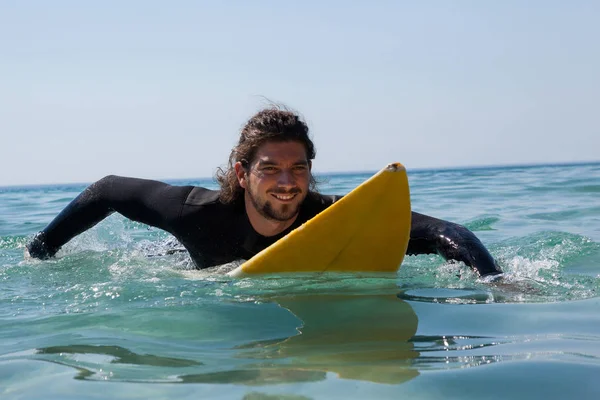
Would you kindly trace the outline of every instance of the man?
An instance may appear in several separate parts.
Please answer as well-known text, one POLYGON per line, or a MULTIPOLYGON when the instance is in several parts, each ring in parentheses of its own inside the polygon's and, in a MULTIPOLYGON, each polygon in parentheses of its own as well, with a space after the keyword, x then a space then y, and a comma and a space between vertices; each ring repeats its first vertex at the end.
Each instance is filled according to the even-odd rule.
MULTIPOLYGON (((315 152, 306 124, 294 113, 277 109, 265 109, 254 115, 242 129, 238 144, 231 151, 227 170, 218 170, 219 191, 190 186, 172 186, 161 182, 114 176, 108 176, 91 185, 68 205, 46 228, 37 234, 26 247, 32 257, 44 259, 52 256, 70 239, 93 226, 115 211, 130 219, 163 229, 177 238, 189 252, 197 267, 204 268, 241 259, 249 259, 338 200, 341 196, 325 196, 317 192, 311 170, 315 152)), ((407 254, 440 254, 446 259, 461 261, 471 267, 481 276, 501 274, 501 270, 477 237, 470 231, 462 226, 413 212, 411 234, 407 254)))

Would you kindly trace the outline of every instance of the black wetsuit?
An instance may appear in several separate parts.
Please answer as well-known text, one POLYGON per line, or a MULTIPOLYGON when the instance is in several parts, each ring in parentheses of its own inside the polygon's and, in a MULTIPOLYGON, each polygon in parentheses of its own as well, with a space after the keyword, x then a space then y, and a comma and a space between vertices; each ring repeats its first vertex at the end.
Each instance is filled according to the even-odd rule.
MULTIPOLYGON (((302 204, 298 216, 293 225, 278 235, 267 237, 258 234, 250 224, 243 201, 225 204, 219 200, 219 192, 200 187, 188 186, 174 186, 156 181, 114 176, 107 176, 90 186, 68 205, 44 230, 37 234, 27 247, 31 256, 44 259, 52 256, 70 239, 95 225, 113 212, 117 212, 130 219, 162 229, 170 233, 183 244, 199 269, 241 259, 248 259, 337 201, 341 196, 324 195, 310 193, 302 204)), ((445 258, 461 261, 470 266, 481 276, 502 273, 493 258, 474 234, 462 226, 413 212, 411 234, 407 254, 439 254, 445 258)))

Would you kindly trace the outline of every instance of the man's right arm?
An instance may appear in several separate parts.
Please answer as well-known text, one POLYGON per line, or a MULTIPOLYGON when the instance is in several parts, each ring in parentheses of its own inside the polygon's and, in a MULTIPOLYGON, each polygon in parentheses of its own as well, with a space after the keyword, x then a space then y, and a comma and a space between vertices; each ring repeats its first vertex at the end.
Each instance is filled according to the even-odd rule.
POLYGON ((178 217, 184 200, 191 188, 174 186, 156 181, 115 176, 110 175, 89 186, 64 209, 45 229, 37 234, 27 245, 27 250, 32 257, 43 259, 51 257, 66 243, 72 238, 94 226, 112 213, 117 212, 130 219, 169 231, 171 222, 178 217))

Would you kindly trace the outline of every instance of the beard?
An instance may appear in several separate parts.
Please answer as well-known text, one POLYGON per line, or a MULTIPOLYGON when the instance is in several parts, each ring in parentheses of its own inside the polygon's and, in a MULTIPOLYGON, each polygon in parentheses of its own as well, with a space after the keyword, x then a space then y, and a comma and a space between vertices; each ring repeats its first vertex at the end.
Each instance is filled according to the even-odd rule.
MULTIPOLYGON (((284 204, 278 209, 274 209, 272 202, 267 199, 263 201, 254 191, 252 186, 249 186, 247 192, 252 203, 256 210, 265 218, 280 222, 286 222, 297 215, 302 201, 295 204, 284 204)), ((297 193, 297 197, 301 195, 300 190, 291 190, 293 191, 282 193, 284 192, 276 192, 280 194, 292 194, 297 193)))

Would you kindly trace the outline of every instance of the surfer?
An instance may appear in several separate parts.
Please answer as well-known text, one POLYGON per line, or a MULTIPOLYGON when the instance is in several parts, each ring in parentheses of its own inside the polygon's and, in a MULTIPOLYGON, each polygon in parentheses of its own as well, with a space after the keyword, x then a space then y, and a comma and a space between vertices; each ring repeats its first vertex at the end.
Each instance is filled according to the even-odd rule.
MULTIPOLYGON (((117 212, 130 219, 165 230, 174 236, 188 251, 197 268, 201 269, 241 259, 247 260, 337 201, 341 196, 319 194, 311 170, 315 149, 306 124, 295 113, 270 107, 255 114, 242 129, 238 144, 232 149, 226 170, 218 169, 216 178, 221 190, 190 186, 175 186, 157 181, 109 175, 89 186, 66 207, 45 229, 38 233, 27 245, 28 255, 41 259, 51 258, 70 239, 92 227, 112 213, 117 212)), ((479 276, 497 275, 502 272, 493 258, 477 237, 469 230, 461 225, 413 212, 410 239, 406 254, 439 254, 447 260, 461 261, 475 270, 479 276)))

